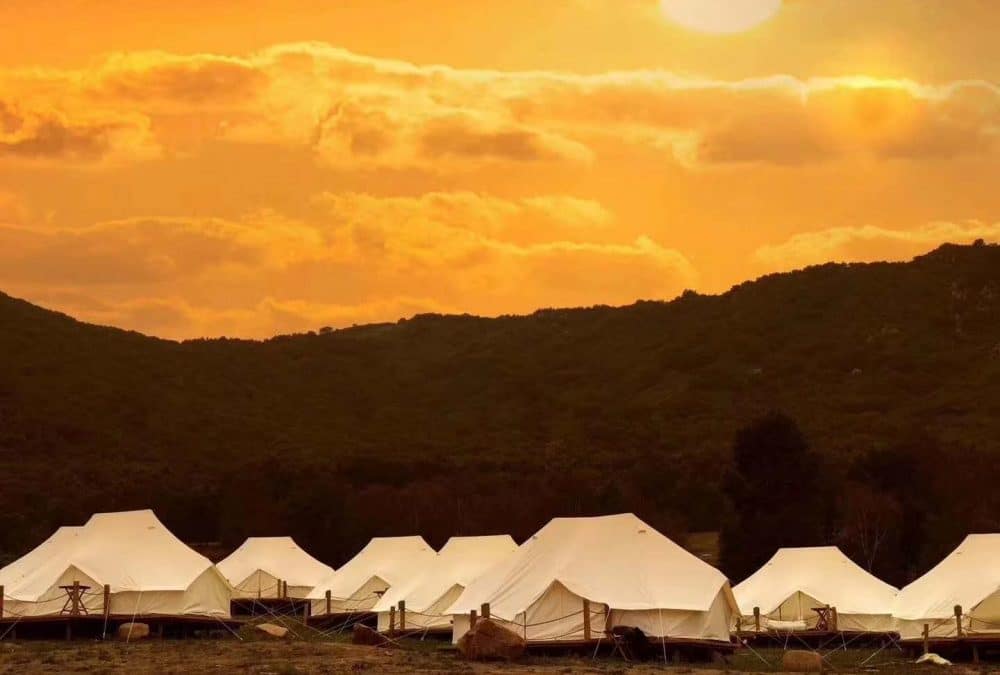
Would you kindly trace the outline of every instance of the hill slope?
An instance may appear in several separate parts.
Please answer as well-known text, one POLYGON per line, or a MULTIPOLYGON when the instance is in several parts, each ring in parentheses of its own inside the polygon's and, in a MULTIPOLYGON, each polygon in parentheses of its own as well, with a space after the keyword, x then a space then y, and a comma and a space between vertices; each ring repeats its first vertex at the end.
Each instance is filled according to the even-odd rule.
POLYGON ((1000 455, 1000 246, 947 246, 907 263, 822 266, 745 283, 720 296, 686 295, 672 302, 642 302, 626 307, 540 311, 525 317, 420 316, 406 321, 258 342, 220 339, 174 343, 110 328, 97 328, 0 294, 0 550, 22 547, 64 522, 78 522, 92 511, 152 505, 182 536, 235 542, 245 534, 290 533, 335 562, 372 534, 420 531, 438 543, 451 533, 501 531, 524 537, 553 514, 630 508, 667 531, 716 528, 723 508, 718 485, 735 429, 768 409, 782 409, 798 420, 814 446, 843 467, 854 454, 890 445, 924 428, 944 444, 1000 455))

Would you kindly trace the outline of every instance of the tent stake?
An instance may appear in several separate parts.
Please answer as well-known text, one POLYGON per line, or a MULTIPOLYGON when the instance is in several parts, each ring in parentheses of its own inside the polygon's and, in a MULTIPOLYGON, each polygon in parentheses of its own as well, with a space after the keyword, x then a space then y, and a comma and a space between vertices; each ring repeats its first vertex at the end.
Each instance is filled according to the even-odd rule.
POLYGON ((962 609, 961 605, 955 605, 954 610, 956 620, 957 638, 963 638, 962 617, 962 609))

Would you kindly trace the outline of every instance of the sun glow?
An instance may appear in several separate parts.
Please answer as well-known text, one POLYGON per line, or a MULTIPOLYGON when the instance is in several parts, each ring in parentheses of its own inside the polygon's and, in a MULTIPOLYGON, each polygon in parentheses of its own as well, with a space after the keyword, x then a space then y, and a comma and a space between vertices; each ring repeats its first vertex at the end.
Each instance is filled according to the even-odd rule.
POLYGON ((781 7, 781 0, 661 0, 662 9, 667 18, 687 29, 710 34, 727 34, 743 32, 752 29, 774 16, 781 7))

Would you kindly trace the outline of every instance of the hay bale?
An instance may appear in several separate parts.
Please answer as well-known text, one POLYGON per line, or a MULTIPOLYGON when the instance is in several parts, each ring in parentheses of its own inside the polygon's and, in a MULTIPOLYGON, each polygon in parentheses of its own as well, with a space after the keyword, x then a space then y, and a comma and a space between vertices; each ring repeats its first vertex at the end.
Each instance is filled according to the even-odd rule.
POLYGON ((262 623, 254 626, 257 635, 266 639, 285 639, 289 634, 289 628, 268 623, 262 623))
POLYGON ((781 670, 787 672, 823 672, 823 663, 820 654, 811 651, 797 650, 791 650, 784 652, 781 670))
POLYGON ((375 646, 386 646, 391 644, 390 640, 377 631, 367 626, 360 624, 354 624, 352 631, 352 643, 356 645, 375 646))
POLYGON ((480 619, 472 629, 462 636, 457 645, 459 653, 468 660, 503 660, 510 661, 518 659, 523 656, 526 648, 526 643, 520 636, 490 619, 480 619))
POLYGON ((150 633, 150 628, 148 624, 136 622, 127 622, 118 626, 116 633, 117 639, 130 641, 137 640, 149 637, 150 633))

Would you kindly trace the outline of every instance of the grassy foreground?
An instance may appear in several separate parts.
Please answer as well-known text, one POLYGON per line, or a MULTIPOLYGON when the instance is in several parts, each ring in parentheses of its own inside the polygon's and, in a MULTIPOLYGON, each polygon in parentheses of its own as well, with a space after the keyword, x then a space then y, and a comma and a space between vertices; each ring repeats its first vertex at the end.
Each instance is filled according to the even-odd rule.
MULTIPOLYGON (((616 658, 569 656, 532 656, 519 663, 470 663, 462 660, 443 643, 405 642, 401 648, 389 649, 355 646, 342 641, 316 640, 260 641, 228 639, 207 640, 152 640, 129 644, 91 641, 25 641, 0 643, 0 673, 242 673, 265 674, 382 672, 395 673, 634 673, 669 672, 678 674, 717 675, 726 672, 779 672, 780 652, 769 650, 758 653, 764 660, 745 650, 736 655, 728 665, 646 663, 629 665, 616 658)), ((860 665, 871 653, 861 649, 829 654, 832 673, 931 673, 939 670, 951 673, 1000 672, 1000 663, 980 666, 959 665, 946 669, 929 666, 916 666, 902 660, 898 653, 884 652, 865 665, 860 665)))

